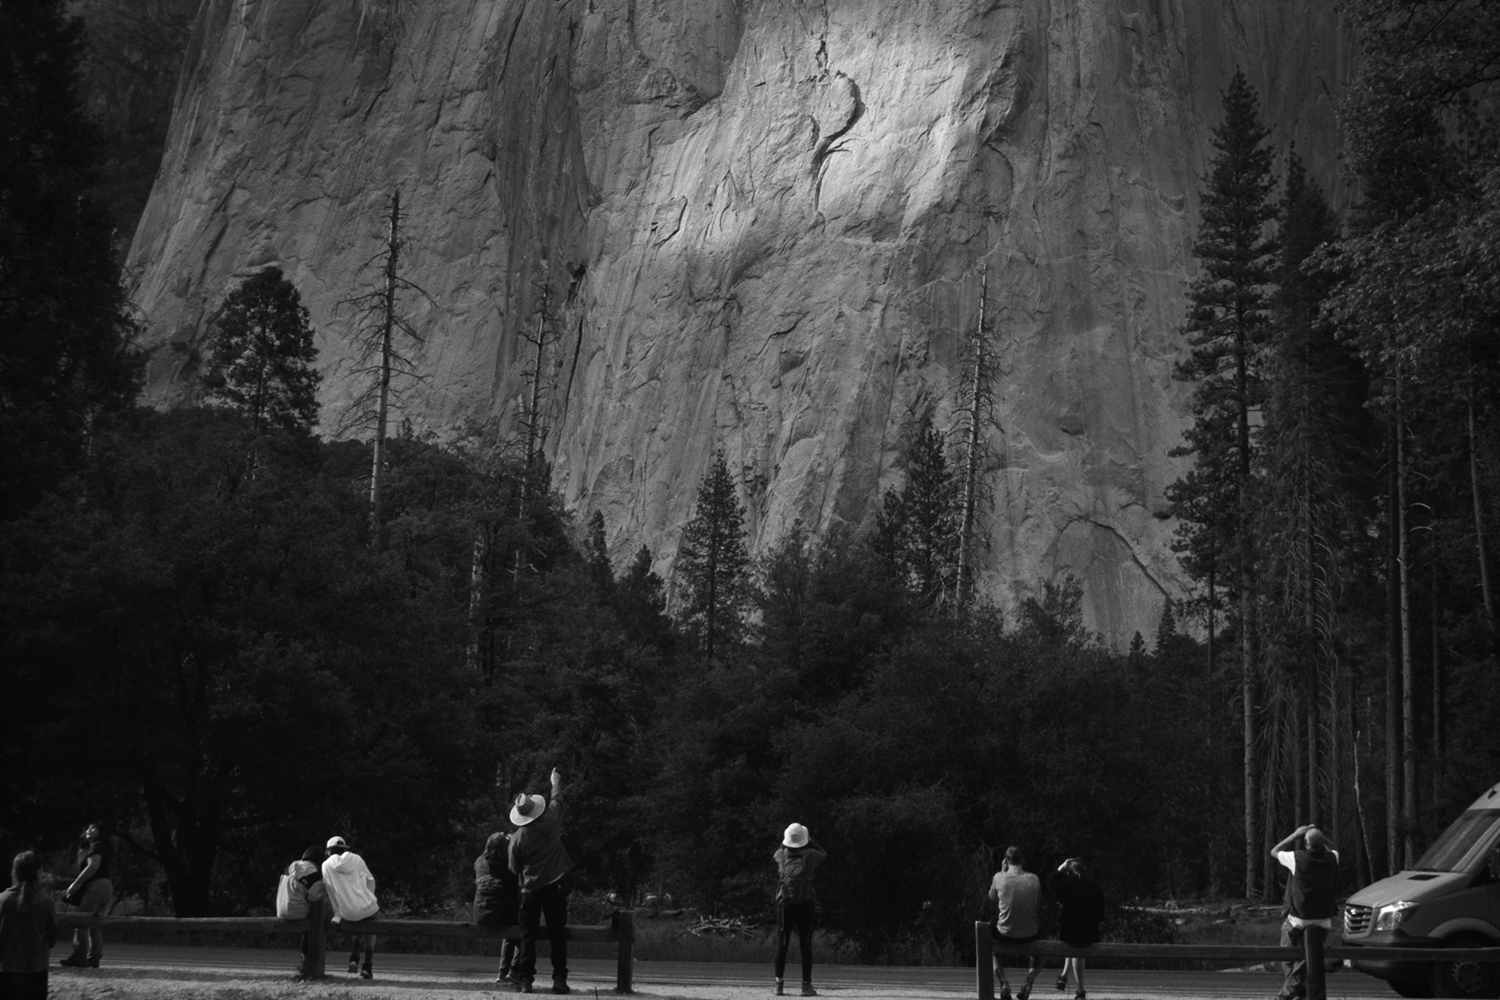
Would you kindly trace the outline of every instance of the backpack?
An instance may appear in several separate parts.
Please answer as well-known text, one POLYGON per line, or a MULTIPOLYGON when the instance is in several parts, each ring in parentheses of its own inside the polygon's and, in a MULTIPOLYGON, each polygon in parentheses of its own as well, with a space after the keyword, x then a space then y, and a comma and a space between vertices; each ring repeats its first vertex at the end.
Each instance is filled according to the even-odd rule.
POLYGON ((780 867, 780 877, 776 899, 789 903, 803 903, 813 900, 813 888, 810 868, 805 855, 800 852, 795 853, 788 851, 780 867))
POLYGON ((292 910, 293 878, 289 873, 283 873, 280 877, 276 894, 275 907, 276 914, 279 919, 293 919, 292 910))

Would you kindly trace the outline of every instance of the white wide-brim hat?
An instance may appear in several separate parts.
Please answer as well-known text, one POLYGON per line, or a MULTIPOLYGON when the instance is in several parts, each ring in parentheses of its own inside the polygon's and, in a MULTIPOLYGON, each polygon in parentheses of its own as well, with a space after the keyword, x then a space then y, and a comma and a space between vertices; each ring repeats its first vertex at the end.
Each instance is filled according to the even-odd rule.
POLYGON ((799 848, 805 846, 809 840, 809 834, 807 828, 799 823, 792 823, 786 829, 784 833, 783 846, 791 848, 799 848))
POLYGON ((544 813, 547 805, 546 800, 539 794, 528 795, 524 793, 519 793, 510 811, 509 816, 511 822, 518 826, 528 825, 544 813))

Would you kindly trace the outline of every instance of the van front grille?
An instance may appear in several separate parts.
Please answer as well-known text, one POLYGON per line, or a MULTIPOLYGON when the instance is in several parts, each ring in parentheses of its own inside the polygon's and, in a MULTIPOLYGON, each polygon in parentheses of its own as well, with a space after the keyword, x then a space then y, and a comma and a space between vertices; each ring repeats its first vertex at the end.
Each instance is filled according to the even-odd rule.
POLYGON ((1346 905, 1344 912, 1344 935, 1349 936, 1361 936, 1369 933, 1373 911, 1371 907, 1359 905, 1346 905))

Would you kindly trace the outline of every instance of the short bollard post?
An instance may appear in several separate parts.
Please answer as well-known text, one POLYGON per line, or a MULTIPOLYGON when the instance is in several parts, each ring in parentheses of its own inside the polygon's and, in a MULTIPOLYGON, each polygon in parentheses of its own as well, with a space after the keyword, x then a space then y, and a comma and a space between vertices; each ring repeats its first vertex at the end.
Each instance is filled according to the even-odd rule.
POLYGON ((1326 932, 1323 928, 1310 926, 1305 929, 1304 938, 1306 969, 1306 996, 1312 1000, 1326 1000, 1326 991, 1324 949, 1324 939, 1326 932))
POLYGON ((978 1000, 995 1000, 994 995, 993 947, 990 931, 990 924, 984 921, 975 921, 975 945, 976 951, 975 966, 978 1000))
POLYGON ((633 920, 634 912, 630 910, 620 910, 614 914, 615 929, 619 936, 617 950, 617 983, 615 993, 629 996, 633 991, 633 943, 634 935, 633 920))
POLYGON ((321 900, 311 904, 308 917, 307 952, 305 960, 304 975, 311 980, 324 978, 326 971, 326 930, 327 910, 326 903, 321 900))

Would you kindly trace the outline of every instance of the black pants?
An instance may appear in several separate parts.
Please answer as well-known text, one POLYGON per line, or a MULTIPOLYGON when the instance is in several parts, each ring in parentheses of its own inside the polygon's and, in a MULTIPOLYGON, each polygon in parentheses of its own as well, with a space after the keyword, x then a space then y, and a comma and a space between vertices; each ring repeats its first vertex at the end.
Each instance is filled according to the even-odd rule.
MULTIPOLYGON (((1304 997, 1308 1000, 1326 1000, 1326 992, 1320 996, 1310 996, 1307 991, 1307 964, 1304 950, 1302 956, 1291 962, 1280 995, 1282 997, 1304 997)), ((1326 938, 1327 930, 1319 926, 1300 927, 1292 926, 1289 922, 1284 924, 1285 935, 1289 946, 1303 949, 1306 935, 1311 934, 1318 935, 1321 940, 1326 938)))
POLYGON ((0 972, 0 1000, 47 1000, 49 971, 45 970, 29 972, 0 972))
MULTIPOLYGON (((1037 941, 1041 935, 1037 934, 1026 937, 1014 937, 1002 934, 992 928, 992 937, 997 941, 1019 944, 1029 943, 1037 941)), ((996 981, 1003 984, 1007 981, 1004 972, 1004 961, 1000 955, 992 955, 992 960, 996 981)), ((1027 977, 1028 981, 1034 980, 1042 968, 1042 960, 1038 955, 1027 956, 1029 960, 1029 965, 1027 977)))
POLYGON ((789 944, 794 928, 797 934, 802 969, 802 981, 811 984, 813 962, 812 947, 815 911, 813 902, 792 903, 780 900, 777 905, 778 943, 775 959, 775 978, 784 979, 789 944))
POLYGON ((522 892, 519 913, 522 936, 513 970, 516 977, 524 982, 534 981, 536 972, 536 940, 543 920, 545 920, 549 940, 554 984, 565 984, 567 980, 567 891, 564 879, 536 889, 522 892))

